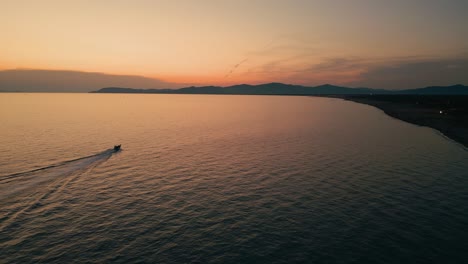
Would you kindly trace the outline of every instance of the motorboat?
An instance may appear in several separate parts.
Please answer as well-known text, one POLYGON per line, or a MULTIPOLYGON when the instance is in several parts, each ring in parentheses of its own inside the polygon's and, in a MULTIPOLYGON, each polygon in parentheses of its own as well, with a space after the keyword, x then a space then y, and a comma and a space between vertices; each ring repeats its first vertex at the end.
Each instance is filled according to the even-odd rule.
POLYGON ((113 149, 115 153, 116 152, 121 150, 121 145, 115 145, 113 149))

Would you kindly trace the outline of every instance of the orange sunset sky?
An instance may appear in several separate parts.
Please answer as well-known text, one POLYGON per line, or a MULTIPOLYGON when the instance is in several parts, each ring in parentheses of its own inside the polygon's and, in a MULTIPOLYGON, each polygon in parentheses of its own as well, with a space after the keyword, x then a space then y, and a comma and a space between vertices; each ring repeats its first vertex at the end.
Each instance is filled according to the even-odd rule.
MULTIPOLYGON (((145 0, 127 1, 120 0, 82 1, 45 1, 0 0, 0 26, 1 38, 0 61, 0 89, 17 88, 41 81, 43 85, 58 79, 67 82, 66 74, 85 74, 92 72, 95 79, 116 77, 109 85, 124 85, 142 88, 171 88, 189 85, 228 85, 242 83, 284 82, 305 85, 318 85, 326 83, 356 87, 362 86, 395 89, 461 83, 468 84, 468 1, 462 0, 343 0, 247 1, 199 0, 149 1, 145 0)), ((106 81, 94 82, 90 78, 86 84, 90 86, 108 85, 106 81)))

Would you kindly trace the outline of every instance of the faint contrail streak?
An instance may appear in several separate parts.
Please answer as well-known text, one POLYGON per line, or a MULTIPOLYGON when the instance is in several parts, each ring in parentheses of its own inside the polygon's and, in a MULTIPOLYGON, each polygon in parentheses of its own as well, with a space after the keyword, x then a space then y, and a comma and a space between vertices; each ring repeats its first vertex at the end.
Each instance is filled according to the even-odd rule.
POLYGON ((225 78, 229 77, 239 66, 249 60, 247 59, 249 58, 246 58, 244 59, 232 67, 231 70, 223 77, 225 78))
MULTIPOLYGON (((228 73, 224 76, 224 78, 228 78, 236 69, 244 63, 248 61, 249 59, 249 57, 247 57, 232 67, 228 73)), ((274 43, 276 39, 272 39, 271 41, 267 43, 264 47, 261 48, 262 51, 268 48, 274 43)))

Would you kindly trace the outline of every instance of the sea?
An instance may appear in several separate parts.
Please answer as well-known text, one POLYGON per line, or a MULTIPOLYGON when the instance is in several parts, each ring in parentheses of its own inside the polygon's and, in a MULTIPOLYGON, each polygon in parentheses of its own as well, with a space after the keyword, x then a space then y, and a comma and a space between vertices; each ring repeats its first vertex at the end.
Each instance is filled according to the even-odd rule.
POLYGON ((302 96, 175 95, 139 94, 1 93, 0 98, 0 263, 464 263, 468 263, 468 149, 430 128, 413 125, 390 117, 374 107, 338 99, 302 96), (114 152, 112 148, 119 143, 122 151, 114 152))

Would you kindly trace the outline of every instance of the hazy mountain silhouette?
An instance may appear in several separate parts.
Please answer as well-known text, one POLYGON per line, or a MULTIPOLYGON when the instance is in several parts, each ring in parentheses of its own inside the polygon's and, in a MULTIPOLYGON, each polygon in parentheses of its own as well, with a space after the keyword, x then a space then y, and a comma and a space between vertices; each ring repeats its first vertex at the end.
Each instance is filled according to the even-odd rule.
POLYGON ((399 91, 397 91, 398 93, 403 94, 418 94, 439 95, 463 95, 461 94, 467 95, 468 93, 468 86, 457 84, 458 85, 448 86, 432 86, 423 88, 415 89, 410 89, 399 91))
POLYGON ((253 85, 243 84, 225 87, 215 86, 207 86, 195 87, 195 86, 177 89, 140 89, 113 87, 103 88, 93 93, 152 93, 175 94, 227 94, 250 95, 342 95, 365 94, 433 94, 456 95, 468 95, 468 86, 461 85, 447 86, 438 86, 404 90, 391 90, 364 88, 352 88, 332 85, 328 84, 312 87, 279 83, 266 83, 268 84, 253 85))
POLYGON ((179 88, 185 86, 179 84, 171 83, 156 79, 133 75, 121 75, 107 74, 95 72, 89 72, 62 70, 19 69, 11 70, 0 70, 0 92, 89 92, 107 86, 131 86, 141 88, 179 88))

